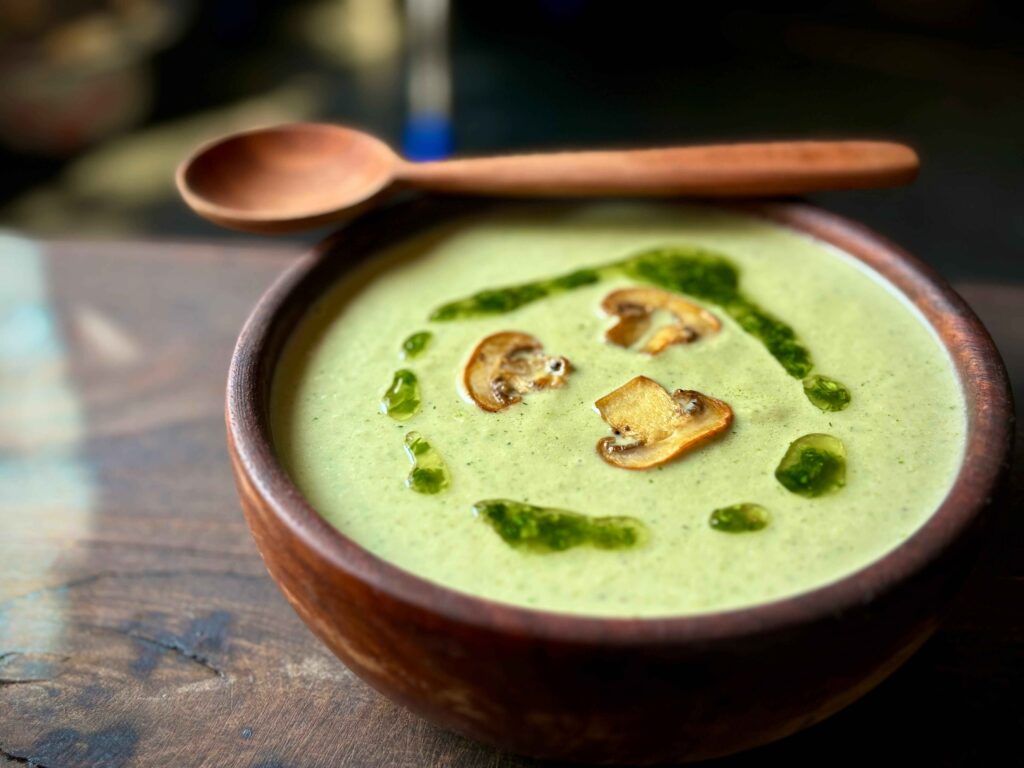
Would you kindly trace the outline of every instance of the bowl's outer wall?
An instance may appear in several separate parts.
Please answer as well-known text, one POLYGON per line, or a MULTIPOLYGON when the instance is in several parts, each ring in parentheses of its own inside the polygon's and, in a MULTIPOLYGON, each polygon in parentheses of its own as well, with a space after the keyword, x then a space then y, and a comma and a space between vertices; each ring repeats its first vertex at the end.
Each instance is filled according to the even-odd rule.
MULTIPOLYGON (((1004 370, 989 338, 968 309, 926 268, 859 227, 801 205, 767 205, 754 211, 825 238, 868 261, 900 286, 933 323, 948 345, 973 344, 988 366, 960 375, 988 377, 980 386, 966 387, 971 418, 967 461, 949 500, 924 529, 869 569, 874 577, 846 587, 843 601, 798 598, 738 612, 662 621, 581 619, 524 610, 467 597, 427 583, 382 562, 339 534, 311 510, 272 457, 267 412, 273 365, 289 331, 337 265, 322 259, 286 278, 256 310, 237 348, 227 391, 229 447, 243 509, 268 570, 304 621, 353 671, 383 693, 438 724, 505 749, 534 756, 578 761, 644 763, 695 760, 734 752, 783 737, 824 718, 861 696, 893 671, 927 639, 976 556, 985 506, 1008 456, 1012 412, 1004 370), (969 458, 981 431, 992 458, 977 469, 969 458), (938 323, 949 314, 949 299, 959 314, 952 331, 938 323), (945 521, 946 507, 967 511, 945 521), (934 281, 921 286, 921 272, 934 281), (899 584, 879 591, 876 584, 899 584)), ((375 241, 371 231, 364 243, 359 232, 343 241, 345 252, 367 248, 375 241)))
POLYGON ((537 757, 595 763, 650 763, 691 761, 727 754, 776 740, 823 719, 867 692, 909 657, 932 632, 940 612, 962 580, 974 549, 967 537, 937 566, 879 601, 866 594, 863 607, 779 631, 708 643, 637 642, 629 644, 575 643, 496 632, 445 620, 434 613, 394 599, 337 570, 283 526, 239 473, 239 486, 247 519, 270 573, 304 621, 353 671, 379 691, 433 722, 504 749, 537 757))

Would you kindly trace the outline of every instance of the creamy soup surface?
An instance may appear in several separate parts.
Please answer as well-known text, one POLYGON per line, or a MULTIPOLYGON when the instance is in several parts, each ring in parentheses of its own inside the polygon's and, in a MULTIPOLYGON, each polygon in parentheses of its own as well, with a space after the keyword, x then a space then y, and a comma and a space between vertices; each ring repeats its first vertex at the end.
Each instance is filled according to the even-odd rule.
POLYGON ((441 225, 379 254, 332 289, 310 312, 287 346, 272 391, 272 427, 276 450, 301 492, 328 521, 371 552, 419 576, 474 595, 545 610, 607 616, 682 615, 740 607, 788 596, 829 583, 870 563, 897 546, 923 524, 948 493, 962 457, 966 426, 963 395, 944 348, 909 303, 879 277, 828 244, 753 217, 698 206, 600 203, 578 207, 500 211, 441 225), (844 411, 821 411, 760 341, 712 302, 693 298, 721 321, 720 333, 652 355, 607 343, 603 335, 612 322, 599 308, 611 290, 640 284, 622 273, 521 306, 507 313, 440 322, 427 320, 435 308, 485 289, 497 289, 621 260, 649 249, 676 246, 709 249, 736 265, 744 295, 790 326, 813 357, 814 370, 844 384, 852 398, 844 411), (603 461, 594 446, 611 432, 593 403, 640 374, 668 389, 696 390, 729 403, 734 419, 727 432, 658 467, 628 471, 603 461), (532 393, 496 414, 479 409, 458 386, 463 365, 479 340, 498 331, 520 331, 538 338, 547 354, 566 356, 573 366, 564 387, 532 393), (648 534, 637 546, 609 550, 585 544, 547 553, 511 546, 472 507, 488 499, 505 499, 592 516, 626 516, 640 521, 648 534), (846 449, 846 479, 840 490, 811 498, 786 490, 774 473, 792 441, 813 432, 835 436, 846 449), (433 496, 415 492, 406 483, 412 466, 403 441, 410 430, 419 433, 444 461, 451 484, 433 496), (400 368, 415 373, 422 405, 402 422, 382 412, 380 401, 400 368), (767 510, 768 524, 759 530, 729 534, 708 523, 714 509, 754 502, 767 510), (420 330, 433 335, 422 354, 401 359, 402 341, 420 330))

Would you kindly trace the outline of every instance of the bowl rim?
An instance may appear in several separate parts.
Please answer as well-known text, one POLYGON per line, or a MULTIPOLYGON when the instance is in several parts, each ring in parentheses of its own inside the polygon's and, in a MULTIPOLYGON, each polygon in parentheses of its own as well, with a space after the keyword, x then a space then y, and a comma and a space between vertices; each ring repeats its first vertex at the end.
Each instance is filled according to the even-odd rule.
POLYGON ((341 265, 336 252, 350 250, 367 254, 427 229, 499 207, 504 210, 538 203, 423 198, 399 203, 358 218, 330 236, 283 273, 261 296, 238 337, 228 373, 225 414, 229 445, 236 470, 279 523, 333 569, 370 587, 373 593, 421 613, 479 631, 573 643, 600 643, 609 645, 699 643, 773 632, 839 615, 870 603, 934 564, 979 517, 991 501, 1008 466, 1013 432, 1013 407, 1006 370, 993 341, 975 314, 940 275, 908 252, 862 225, 803 201, 710 202, 709 206, 765 219, 837 247, 881 276, 915 306, 935 332, 952 360, 965 401, 967 416, 966 445, 958 474, 945 498, 924 524, 899 545, 858 570, 808 591, 744 607, 704 613, 644 617, 577 614, 533 609, 469 594, 420 577, 369 552, 323 519, 292 482, 273 450, 269 417, 270 389, 276 360, 304 310, 356 261, 341 265))

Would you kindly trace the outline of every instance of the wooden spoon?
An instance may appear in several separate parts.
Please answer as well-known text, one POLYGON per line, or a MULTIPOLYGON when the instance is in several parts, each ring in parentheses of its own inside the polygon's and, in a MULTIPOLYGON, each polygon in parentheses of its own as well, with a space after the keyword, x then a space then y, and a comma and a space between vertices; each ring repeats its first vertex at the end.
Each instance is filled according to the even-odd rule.
POLYGON ((576 196, 665 196, 722 197, 777 196, 828 190, 894 186, 909 183, 916 175, 920 164, 915 151, 901 144, 866 141, 808 141, 757 143, 619 151, 593 151, 461 159, 413 164, 401 158, 377 138, 337 125, 304 123, 253 130, 224 137, 203 146, 181 164, 177 173, 177 187, 188 205, 201 216, 226 227, 260 233, 296 231, 341 219, 376 203, 389 192, 408 187, 431 191, 480 195, 551 197, 576 196))

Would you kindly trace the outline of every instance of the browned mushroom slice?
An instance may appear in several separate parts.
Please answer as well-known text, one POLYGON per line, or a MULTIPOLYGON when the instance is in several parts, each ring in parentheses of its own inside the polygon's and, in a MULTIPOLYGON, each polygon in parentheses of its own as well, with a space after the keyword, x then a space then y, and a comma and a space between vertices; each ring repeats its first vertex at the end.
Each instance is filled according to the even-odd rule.
POLYGON ((520 401, 523 394, 537 390, 562 387, 572 369, 566 357, 544 355, 542 343, 531 335, 519 332, 500 332, 484 338, 472 352, 463 372, 463 386, 478 407, 490 412, 500 411, 520 401))
POLYGON ((732 421, 732 409, 724 402, 695 391, 677 390, 671 394, 650 378, 637 376, 616 390, 596 401, 595 405, 602 417, 615 431, 615 436, 602 438, 597 444, 597 452, 606 462, 621 468, 639 470, 661 465, 677 457, 687 450, 728 429, 732 421))
POLYGON ((701 307, 691 303, 677 295, 654 287, 637 287, 612 291, 602 302, 602 310, 618 319, 605 333, 606 340, 620 346, 628 347, 640 340, 650 327, 653 313, 658 310, 665 310, 673 316, 673 322, 658 329, 640 350, 653 355, 658 354, 670 345, 690 343, 701 337, 716 333, 720 328, 720 323, 716 317, 701 307))

